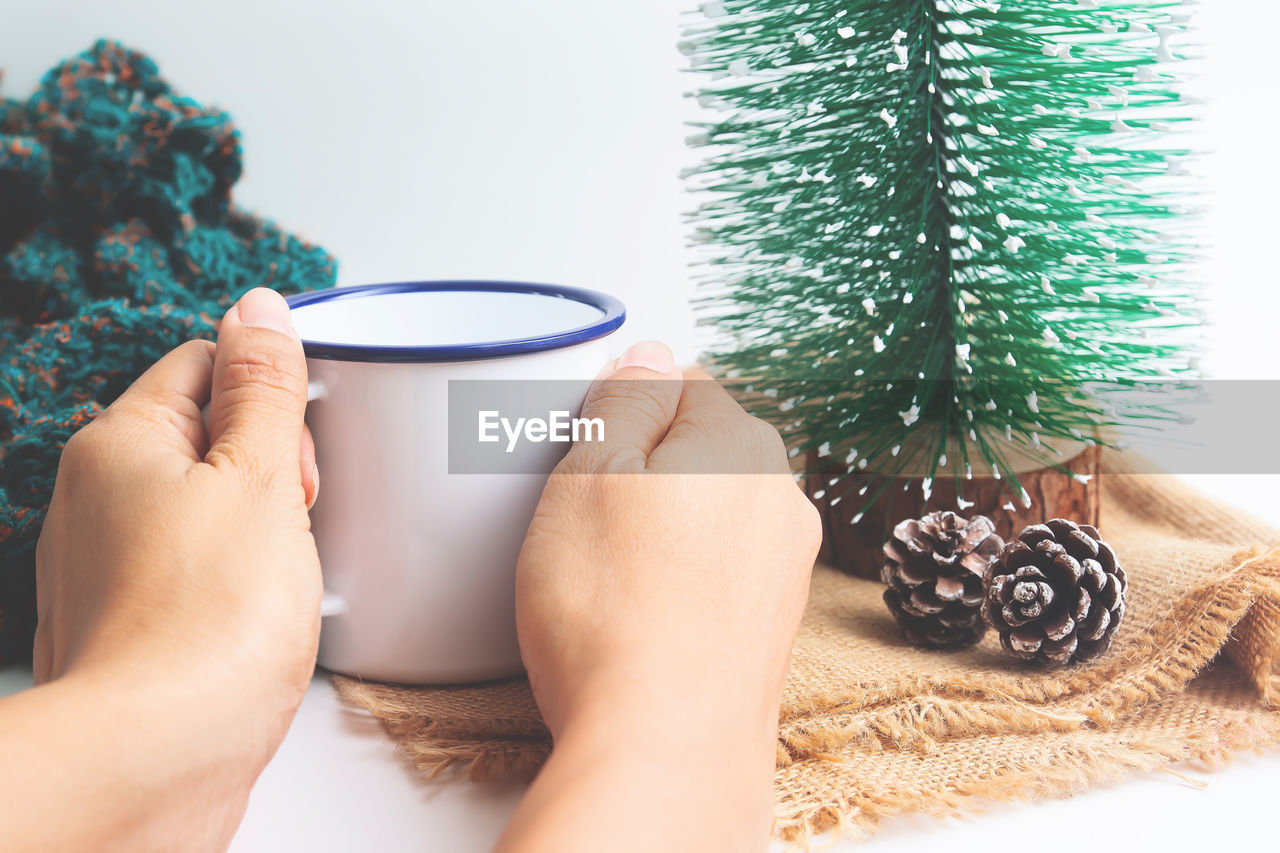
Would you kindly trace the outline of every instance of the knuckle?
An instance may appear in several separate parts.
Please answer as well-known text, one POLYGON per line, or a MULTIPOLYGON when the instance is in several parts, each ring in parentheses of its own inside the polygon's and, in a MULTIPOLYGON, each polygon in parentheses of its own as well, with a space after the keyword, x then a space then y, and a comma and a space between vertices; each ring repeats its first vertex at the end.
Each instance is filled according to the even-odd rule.
POLYGON ((583 474, 588 472, 590 464, 590 453, 585 446, 573 446, 557 464, 553 470, 553 474, 562 476, 583 474))
POLYGON ((205 432, 204 418, 199 408, 183 397, 173 407, 166 407, 163 411, 168 422, 183 435, 199 435, 205 432))
POLYGON ((667 406, 660 387, 654 382, 627 380, 614 380, 607 387, 603 385, 593 398, 591 409, 602 409, 605 416, 637 423, 646 427, 655 424, 661 423, 666 411, 667 406))
POLYGON ((89 444, 92 440, 89 436, 91 424, 82 428, 70 436, 63 447, 60 460, 63 465, 74 464, 83 458, 90 451, 89 444))
POLYGON ((253 466, 245 464, 254 460, 260 443, 259 432, 239 428, 223 430, 215 445, 205 457, 217 469, 224 463, 237 471, 254 470, 253 466))
POLYGON ((60 459, 60 469, 80 470, 100 459, 106 450, 107 444, 107 425, 103 421, 104 415, 97 420, 83 427, 71 436, 64 445, 60 459))
POLYGON ((558 473, 586 475, 603 474, 636 473, 643 470, 645 466, 645 456, 639 449, 622 446, 604 446, 588 444, 580 444, 573 447, 560 462, 556 469, 558 473))
POLYGON ((231 358, 224 365, 225 382, 232 386, 298 396, 305 395, 306 383, 305 364, 296 356, 261 346, 252 353, 231 358))
POLYGON ((203 339, 190 339, 179 345, 176 350, 188 356, 194 357, 201 356, 212 356, 216 349, 215 344, 211 341, 203 339))
POLYGON ((178 391, 170 390, 159 390, 149 398, 141 399, 120 400, 115 405, 123 415, 127 415, 128 421, 132 426, 144 431, 158 427, 171 426, 184 435, 191 434, 195 431, 204 432, 203 418, 199 408, 195 403, 178 391))
POLYGON ((633 474, 643 472, 646 461, 644 454, 636 448, 620 448, 614 451, 603 454, 596 461, 594 469, 597 474, 633 474))
POLYGON ((785 445, 777 429, 771 424, 757 417, 747 416, 742 427, 743 433, 751 449, 763 457, 786 460, 786 450, 785 445))
POLYGON ((206 466, 193 466, 190 470, 202 478, 191 482, 218 482, 234 484, 229 491, 239 496, 242 503, 241 509, 256 513, 260 507, 278 500, 291 505, 295 502, 306 503, 300 476, 296 478, 284 475, 280 467, 263 461, 257 443, 250 437, 238 432, 228 432, 221 438, 219 444, 205 456, 206 466))
POLYGON ((821 515, 816 507, 800 490, 795 489, 798 518, 796 528, 799 532, 800 541, 809 552, 815 555, 821 545, 824 533, 821 515))
POLYGON ((117 473, 122 460, 120 446, 123 434, 109 422, 108 413, 102 413, 97 419, 70 436, 63 448, 58 462, 56 478, 67 488, 74 490, 85 484, 91 485, 102 482, 117 473))
POLYGON ((768 445, 775 442, 781 447, 781 438, 776 428, 768 422, 758 417, 748 415, 746 419, 747 423, 747 428, 754 437, 763 445, 768 445))
POLYGON ((707 445, 714 445, 718 442, 723 442, 726 435, 732 435, 733 427, 732 423, 723 418, 702 416, 697 418, 686 417, 676 422, 669 432, 669 436, 687 444, 698 446, 707 445))

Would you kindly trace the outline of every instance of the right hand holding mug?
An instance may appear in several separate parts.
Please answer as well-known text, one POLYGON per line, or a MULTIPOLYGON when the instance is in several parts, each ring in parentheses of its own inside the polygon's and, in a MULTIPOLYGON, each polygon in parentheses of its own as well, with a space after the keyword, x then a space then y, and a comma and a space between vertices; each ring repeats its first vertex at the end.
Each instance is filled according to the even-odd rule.
POLYGON ((749 415, 704 372, 678 370, 668 349, 653 343, 634 346, 589 393, 581 416, 605 421, 605 440, 576 443, 548 481, 520 556, 517 581, 517 617, 521 647, 536 699, 556 742, 553 754, 504 837, 504 849, 718 850, 762 848, 768 839, 780 693, 821 535, 818 514, 793 481, 783 443, 773 427, 749 415))

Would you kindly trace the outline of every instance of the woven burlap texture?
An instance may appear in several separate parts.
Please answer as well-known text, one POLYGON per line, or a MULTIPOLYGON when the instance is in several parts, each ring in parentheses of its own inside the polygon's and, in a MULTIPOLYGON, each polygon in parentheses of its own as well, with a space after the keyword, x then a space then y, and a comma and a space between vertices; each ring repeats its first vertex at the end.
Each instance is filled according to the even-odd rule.
MULTIPOLYGON (((1132 772, 1190 759, 1216 767, 1236 752, 1280 743, 1280 682, 1275 678, 1280 638, 1280 533, 1239 511, 1214 503, 1170 476, 1140 473, 1132 460, 1110 453, 1105 458, 1102 534, 1115 548, 1130 577, 1129 608, 1111 652, 1089 665, 1052 669, 1027 666, 1004 655, 992 631, 973 649, 933 653, 906 646, 882 601, 880 585, 817 566, 807 610, 797 640, 783 703, 778 749, 775 828, 781 837, 803 843, 819 832, 836 829, 863 836, 887 815, 914 811, 956 815, 983 801, 1061 796, 1132 772)), ((551 748, 525 680, 461 688, 408 688, 333 677, 339 691, 349 702, 381 719, 404 755, 425 772, 465 763, 474 779, 531 775, 551 748)))

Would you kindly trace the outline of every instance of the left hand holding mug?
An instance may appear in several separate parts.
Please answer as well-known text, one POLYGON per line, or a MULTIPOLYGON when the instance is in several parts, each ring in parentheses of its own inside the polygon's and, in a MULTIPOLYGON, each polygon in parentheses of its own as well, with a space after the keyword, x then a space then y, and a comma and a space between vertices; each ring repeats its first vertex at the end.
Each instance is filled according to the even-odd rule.
MULTIPOLYGON (((319 636, 320 570, 307 512, 317 487, 313 446, 303 424, 307 379, 305 359, 283 298, 271 291, 256 288, 226 313, 217 342, 190 341, 165 356, 92 423, 71 438, 62 455, 56 485, 37 550, 38 627, 34 655, 35 684, 83 690, 86 715, 115 715, 119 727, 146 727, 146 738, 128 740, 133 751, 99 783, 113 783, 111 810, 93 844, 114 839, 129 847, 200 849, 226 846, 243 812, 250 788, 280 743, 310 681, 319 636), (128 821, 132 818, 133 836, 111 839, 128 821), (210 402, 210 427, 206 434, 200 406, 210 402)), ((102 808, 93 791, 85 791, 89 809, 102 808)), ((60 849, 79 849, 83 838, 68 838, 60 849)))

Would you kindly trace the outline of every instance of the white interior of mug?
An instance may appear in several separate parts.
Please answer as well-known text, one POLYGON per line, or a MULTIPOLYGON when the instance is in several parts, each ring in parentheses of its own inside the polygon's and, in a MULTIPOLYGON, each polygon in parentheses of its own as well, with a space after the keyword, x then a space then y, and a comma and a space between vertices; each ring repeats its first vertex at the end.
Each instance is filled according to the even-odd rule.
POLYGON ((372 345, 389 347, 450 346, 480 344, 553 335, 592 324, 606 315, 601 309, 583 302, 539 293, 468 290, 425 290, 409 292, 372 292, 296 306, 291 310, 294 327, 303 341, 350 346, 372 345))

